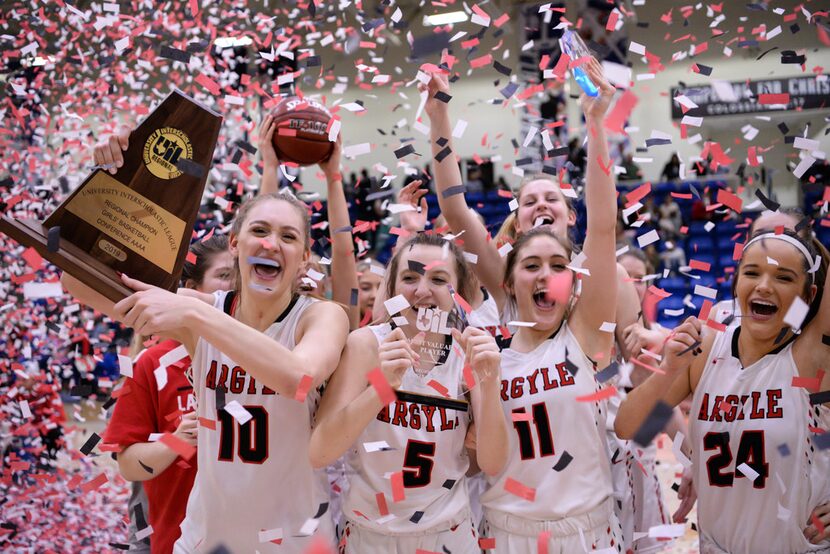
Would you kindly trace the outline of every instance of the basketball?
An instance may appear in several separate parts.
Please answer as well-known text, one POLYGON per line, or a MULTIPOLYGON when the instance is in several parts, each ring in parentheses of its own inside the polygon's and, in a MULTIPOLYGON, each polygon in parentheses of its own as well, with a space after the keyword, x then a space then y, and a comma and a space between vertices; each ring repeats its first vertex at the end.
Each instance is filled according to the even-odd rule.
POLYGON ((279 160, 297 163, 302 166, 315 164, 328 159, 334 148, 335 143, 329 140, 327 129, 331 118, 331 112, 322 104, 312 100, 295 97, 288 97, 279 103, 275 112, 276 129, 273 138, 273 145, 279 160))

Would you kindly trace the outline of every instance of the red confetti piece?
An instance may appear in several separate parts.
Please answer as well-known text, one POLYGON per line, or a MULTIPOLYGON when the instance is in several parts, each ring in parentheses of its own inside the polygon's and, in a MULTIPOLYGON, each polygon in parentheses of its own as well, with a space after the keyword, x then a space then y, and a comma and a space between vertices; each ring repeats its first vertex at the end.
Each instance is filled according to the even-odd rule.
POLYGON ((646 182, 630 192, 626 194, 626 198, 627 202, 626 207, 632 206, 641 200, 647 195, 651 192, 651 182, 646 182))
POLYGON ((405 493, 403 479, 403 471, 392 473, 390 478, 392 490, 392 501, 396 503, 405 500, 405 493))
POLYGON ((733 193, 725 189, 719 189, 717 195, 716 201, 722 204, 739 213, 741 212, 742 208, 742 200, 737 196, 733 193))
POLYGON ((303 375, 298 385, 294 398, 296 400, 299 402, 305 402, 307 395, 313 384, 313 378, 309 375, 303 375))
POLYGON ((604 388, 592 394, 576 397, 576 401, 580 402, 584 402, 599 401, 611 398, 617 394, 617 390, 613 385, 604 388))
POLYGON ((475 69, 475 68, 479 68, 483 66, 491 64, 493 59, 492 55, 489 54, 470 60, 470 66, 475 69))
POLYGON ((708 319, 711 310, 713 306, 713 302, 709 299, 705 299, 703 303, 699 314, 697 319, 704 320, 708 319))
POLYGON ((441 395, 449 399, 449 390, 444 386, 436 380, 432 379, 426 385, 430 387, 437 391, 441 395))
POLYGON ((198 421, 198 422, 201 427, 204 427, 213 430, 217 429, 216 428, 216 421, 208 418, 200 417, 199 416, 198 421))
POLYGON ((543 531, 538 535, 537 540, 537 550, 538 554, 549 554, 548 546, 551 536, 551 531, 543 531))
POLYGON ((532 502, 535 501, 535 489, 527 486, 516 480, 511 478, 507 478, 504 485, 504 490, 514 495, 532 502))
POLYGON ((380 516, 384 516, 389 515, 389 512, 387 502, 385 496, 382 492, 376 493, 376 501, 378 509, 380 516))
POLYGON ((495 549, 496 545, 496 538, 480 537, 478 543, 479 543, 479 547, 483 550, 495 549))
POLYGON ((759 94, 758 99, 759 104, 764 105, 789 104, 790 98, 789 93, 783 93, 779 94, 759 94))
POLYGON ((87 493, 91 491, 95 490, 99 488, 108 482, 108 478, 105 473, 102 473, 97 476, 91 480, 81 485, 80 488, 83 493, 87 493))
POLYGON ((221 93, 221 86, 209 77, 201 73, 195 77, 195 81, 200 85, 209 91, 212 95, 217 96, 221 93))
POLYGON ((456 302, 464 311, 467 314, 471 313, 472 309, 470 305, 458 292, 454 293, 454 298, 456 302))
POLYGON ((824 370, 820 370, 818 374, 815 378, 811 378, 799 376, 794 376, 792 380, 792 387, 800 388, 804 388, 812 392, 817 392, 820 390, 821 384, 824 374, 824 370))
POLYGON ((619 11, 613 10, 610 14, 606 26, 606 31, 612 32, 615 30, 617 23, 619 19, 619 11))
POLYGON ((196 453, 196 447, 191 445, 170 433, 165 433, 159 440, 159 441, 185 459, 189 459, 196 453))
POLYGON ((377 393, 383 405, 388 405, 395 401, 396 397, 395 391, 389 384, 380 367, 377 367, 367 373, 367 378, 369 382, 373 387, 377 393))
POLYGON ((470 365, 466 364, 463 369, 463 377, 468 390, 472 390, 476 386, 476 382, 474 374, 472 369, 470 365))
POLYGON ((742 254, 744 246, 744 244, 742 243, 735 243, 733 250, 733 255, 732 257, 733 261, 740 261, 742 254))
POLYGON ((706 272, 710 271, 711 267, 711 263, 703 262, 698 260, 692 259, 689 264, 692 270, 700 270, 706 272))
POLYGON ((186 256, 186 260, 187 262, 195 265, 197 262, 197 257, 194 253, 189 251, 186 256))
POLYGON ((33 247, 29 247, 23 252, 22 257, 24 260, 32 269, 37 270, 43 265, 44 261, 42 257, 33 247))
POLYGON ((512 412, 512 421, 532 421, 532 414, 527 412, 512 412))
POLYGON ((717 331, 724 332, 726 329, 726 325, 717 322, 713 320, 707 320, 706 325, 711 328, 716 330, 717 331))

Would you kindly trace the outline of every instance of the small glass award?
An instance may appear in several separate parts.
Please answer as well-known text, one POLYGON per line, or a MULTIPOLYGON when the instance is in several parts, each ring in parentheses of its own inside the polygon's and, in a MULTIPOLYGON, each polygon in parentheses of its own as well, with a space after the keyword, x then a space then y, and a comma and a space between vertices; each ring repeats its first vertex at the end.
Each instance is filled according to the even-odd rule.
MULTIPOLYGON (((560 40, 561 50, 573 60, 577 60, 592 55, 578 33, 570 30, 566 30, 560 40)), ((599 94, 599 89, 591 80, 583 68, 579 66, 572 69, 574 78, 582 90, 589 96, 594 97, 599 94)))

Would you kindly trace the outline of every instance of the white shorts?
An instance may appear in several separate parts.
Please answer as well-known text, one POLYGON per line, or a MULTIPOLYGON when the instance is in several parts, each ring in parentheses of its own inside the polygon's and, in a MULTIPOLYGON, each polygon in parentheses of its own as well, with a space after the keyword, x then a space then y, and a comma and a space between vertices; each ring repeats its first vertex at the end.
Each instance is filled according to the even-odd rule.
POLYGON ((572 554, 590 551, 609 553, 622 553, 621 533, 619 523, 614 512, 612 499, 608 498, 604 503, 589 512, 555 521, 535 521, 492 510, 485 510, 484 537, 495 539, 495 548, 485 551, 490 554, 537 553, 541 542, 545 540, 543 533, 549 533, 547 540, 548 554, 572 554))
POLYGON ((456 526, 442 531, 429 531, 417 534, 393 535, 381 533, 361 527, 353 521, 348 520, 340 542, 339 554, 414 554, 420 549, 432 552, 450 552, 454 554, 480 554, 478 543, 478 537, 469 516, 456 526))

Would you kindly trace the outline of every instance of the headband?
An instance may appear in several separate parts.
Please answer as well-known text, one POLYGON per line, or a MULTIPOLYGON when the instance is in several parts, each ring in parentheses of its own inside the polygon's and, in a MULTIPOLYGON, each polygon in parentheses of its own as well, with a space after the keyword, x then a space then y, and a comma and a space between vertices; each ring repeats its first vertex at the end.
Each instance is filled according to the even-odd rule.
POLYGON ((808 267, 811 268, 809 272, 812 281, 815 281, 814 263, 813 259, 805 245, 797 239, 789 235, 785 234, 766 233, 757 236, 745 244, 744 251, 751 245, 754 243, 767 238, 772 239, 781 240, 787 242, 796 248, 805 258, 808 263, 808 267))

